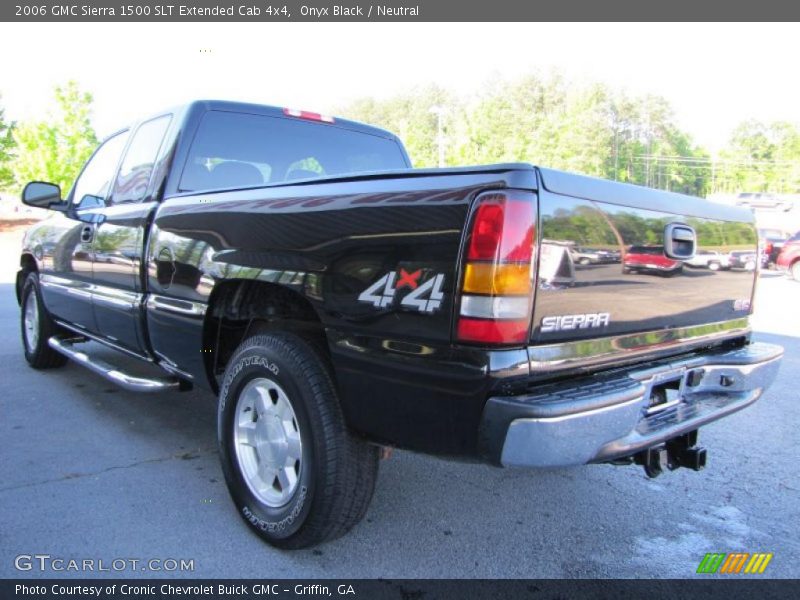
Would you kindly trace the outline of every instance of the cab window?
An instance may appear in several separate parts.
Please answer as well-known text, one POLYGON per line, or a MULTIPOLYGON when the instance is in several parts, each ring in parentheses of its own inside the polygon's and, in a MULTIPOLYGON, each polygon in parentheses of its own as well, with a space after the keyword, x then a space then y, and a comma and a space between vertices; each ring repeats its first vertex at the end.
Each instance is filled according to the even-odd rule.
POLYGON ((168 127, 171 119, 170 114, 145 122, 139 126, 132 139, 121 165, 114 187, 111 199, 114 204, 142 201, 147 192, 151 176, 168 127))
POLYGON ((107 200, 111 190, 111 186, 117 166, 129 135, 129 131, 123 131, 107 139, 95 152, 86 165, 73 186, 72 197, 73 206, 79 206, 87 196, 98 202, 107 200))

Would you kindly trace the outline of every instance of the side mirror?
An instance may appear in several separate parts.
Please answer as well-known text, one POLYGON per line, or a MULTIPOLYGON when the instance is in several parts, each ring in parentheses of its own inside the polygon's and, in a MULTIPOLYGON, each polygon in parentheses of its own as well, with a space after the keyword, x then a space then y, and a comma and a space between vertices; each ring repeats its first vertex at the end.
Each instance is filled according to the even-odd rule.
POLYGON ((22 202, 27 205, 38 208, 57 210, 61 209, 65 204, 61 198, 61 191, 59 186, 55 184, 44 182, 30 182, 25 187, 22 194, 22 202))

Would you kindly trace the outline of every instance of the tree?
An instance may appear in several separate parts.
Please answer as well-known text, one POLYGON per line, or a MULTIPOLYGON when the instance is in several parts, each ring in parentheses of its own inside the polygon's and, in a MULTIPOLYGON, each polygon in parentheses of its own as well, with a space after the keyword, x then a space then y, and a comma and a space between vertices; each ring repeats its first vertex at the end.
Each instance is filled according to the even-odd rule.
POLYGON ((454 95, 435 85, 417 88, 383 101, 378 101, 372 98, 362 98, 336 111, 343 116, 382 127, 395 133, 402 139, 415 167, 434 167, 438 165, 437 116, 431 112, 431 108, 438 106, 445 108, 443 127, 446 140, 445 160, 447 164, 456 164, 455 140, 458 135, 456 124, 462 122, 463 109, 454 95))
POLYGON ((17 155, 11 165, 17 184, 22 185, 31 180, 43 180, 58 184, 62 188, 62 193, 66 194, 83 165, 99 143, 91 123, 91 107, 93 99, 91 94, 80 90, 76 82, 70 80, 66 85, 56 87, 54 95, 55 109, 48 115, 47 120, 21 124, 15 128, 13 137, 17 147, 17 155))
POLYGON ((717 190, 725 192, 734 192, 738 191, 755 192, 796 193, 800 191, 800 131, 797 126, 786 122, 766 123, 754 120, 748 120, 738 125, 733 131, 727 147, 720 153, 721 160, 721 170, 715 186, 717 190))
POLYGON ((445 122, 446 164, 461 165, 520 161, 612 179, 694 194, 704 194, 706 182, 696 164, 677 157, 703 158, 707 154, 694 145, 690 136, 675 124, 672 108, 665 99, 654 96, 632 97, 615 91, 602 84, 575 85, 556 73, 545 75, 535 73, 513 81, 495 79, 482 86, 482 91, 461 99, 437 86, 416 89, 386 100, 362 99, 340 109, 344 115, 383 127, 397 133, 404 142, 415 165, 425 167, 436 166, 436 117, 429 112, 433 106, 446 106, 445 122))
POLYGON ((4 109, 0 106, 0 190, 8 189, 13 183, 14 179, 11 164, 15 144, 13 134, 15 126, 14 122, 5 122, 4 109))

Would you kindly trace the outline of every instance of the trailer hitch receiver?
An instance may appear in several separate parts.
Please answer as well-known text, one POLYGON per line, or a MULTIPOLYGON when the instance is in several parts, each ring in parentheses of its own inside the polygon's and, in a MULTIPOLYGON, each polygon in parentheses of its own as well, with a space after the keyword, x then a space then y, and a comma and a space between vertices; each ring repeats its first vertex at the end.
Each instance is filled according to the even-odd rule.
POLYGON ((695 471, 700 471, 705 467, 707 459, 707 449, 697 446, 698 433, 696 430, 667 441, 665 444, 644 450, 634 455, 633 462, 644 467, 645 473, 653 479, 663 473, 665 469, 674 470, 682 467, 691 469, 695 471))

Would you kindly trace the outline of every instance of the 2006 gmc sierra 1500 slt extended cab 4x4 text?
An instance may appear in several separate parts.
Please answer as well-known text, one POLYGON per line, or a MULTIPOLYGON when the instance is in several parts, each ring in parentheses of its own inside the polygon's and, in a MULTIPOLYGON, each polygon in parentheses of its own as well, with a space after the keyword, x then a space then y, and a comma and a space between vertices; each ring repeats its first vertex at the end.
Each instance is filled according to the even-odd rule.
POLYGON ((70 358, 127 389, 145 392, 201 386, 218 394, 218 438, 223 471, 237 510, 258 535, 280 548, 303 548, 342 535, 362 518, 373 494, 382 447, 394 447, 501 466, 551 467, 597 463, 640 464, 653 477, 668 468, 703 468, 707 453, 697 445, 697 428, 753 403, 775 379, 783 349, 750 340, 749 318, 757 272, 680 269, 698 250, 726 245, 757 250, 757 234, 749 211, 696 198, 518 164, 413 170, 401 142, 387 131, 309 112, 204 100, 158 114, 109 137, 90 158, 65 200, 56 185, 33 181, 22 192, 25 204, 52 209, 54 215, 29 229, 24 239, 17 285, 24 353, 32 368, 58 367, 70 358), (151 363, 152 377, 135 376, 77 349, 89 339, 151 363), (610 248, 619 259, 601 264, 575 265, 572 248, 610 248))

